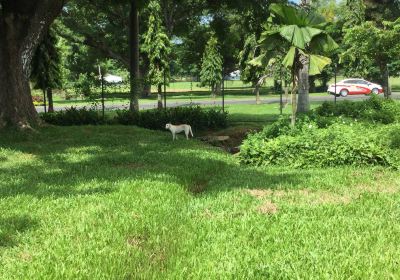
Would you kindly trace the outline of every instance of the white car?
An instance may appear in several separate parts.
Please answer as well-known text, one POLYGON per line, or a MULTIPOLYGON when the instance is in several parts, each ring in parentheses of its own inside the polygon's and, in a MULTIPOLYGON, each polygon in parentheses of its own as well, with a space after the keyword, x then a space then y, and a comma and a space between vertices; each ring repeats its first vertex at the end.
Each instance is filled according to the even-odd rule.
POLYGON ((377 84, 361 79, 347 79, 343 80, 336 84, 336 90, 335 88, 335 84, 329 86, 328 93, 333 95, 345 97, 349 95, 364 95, 375 94, 377 95, 383 93, 383 89, 381 85, 377 84))

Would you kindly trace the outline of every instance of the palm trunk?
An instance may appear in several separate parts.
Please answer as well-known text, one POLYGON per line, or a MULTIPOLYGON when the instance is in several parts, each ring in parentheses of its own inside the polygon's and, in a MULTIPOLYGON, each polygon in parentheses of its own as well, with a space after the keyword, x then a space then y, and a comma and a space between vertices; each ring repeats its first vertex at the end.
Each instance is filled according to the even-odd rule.
POLYGON ((48 107, 48 111, 49 113, 54 112, 53 97, 53 92, 51 88, 48 88, 47 91, 47 95, 48 107))
POLYGON ((162 89, 162 84, 159 84, 158 87, 158 109, 162 109, 163 108, 162 89))
POLYGON ((141 85, 140 84, 139 56, 139 24, 138 5, 137 0, 131 0, 130 21, 129 31, 130 67, 130 111, 139 111, 139 104, 138 97, 139 99, 141 85))
POLYGON ((310 110, 309 95, 309 87, 310 89, 309 80, 309 57, 301 54, 299 60, 301 66, 298 70, 298 102, 297 113, 305 113, 309 111, 310 110))

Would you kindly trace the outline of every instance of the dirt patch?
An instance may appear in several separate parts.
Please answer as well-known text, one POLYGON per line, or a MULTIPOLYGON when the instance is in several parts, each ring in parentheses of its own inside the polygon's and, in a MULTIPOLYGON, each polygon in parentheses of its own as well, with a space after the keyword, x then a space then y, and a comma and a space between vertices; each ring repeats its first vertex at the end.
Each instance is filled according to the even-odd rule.
POLYGON ((256 198, 260 199, 267 196, 271 196, 273 193, 273 191, 268 189, 267 190, 257 189, 248 189, 250 190, 246 190, 250 195, 256 198))
POLYGON ((206 191, 209 183, 209 181, 205 179, 195 179, 189 184, 188 189, 191 193, 196 195, 199 194, 200 194, 206 191))
POLYGON ((240 126, 236 126, 216 132, 209 132, 205 135, 205 138, 210 137, 229 137, 222 141, 207 142, 211 145, 219 147, 232 154, 236 154, 236 153, 240 152, 240 147, 243 141, 247 136, 250 133, 261 130, 261 127, 259 128, 240 126))
POLYGON ((307 189, 284 191, 286 190, 272 190, 268 189, 264 190, 256 189, 246 190, 247 193, 254 197, 258 199, 270 198, 281 199, 285 199, 292 203, 296 203, 314 205, 339 204, 349 204, 353 199, 353 197, 349 195, 345 195, 337 194, 332 192, 324 191, 312 191, 307 189))
POLYGON ((308 202, 313 205, 329 205, 346 204, 350 204, 353 199, 353 197, 349 195, 342 195, 330 192, 319 192, 315 193, 315 199, 312 199, 308 202))
POLYGON ((356 189, 362 193, 372 193, 391 194, 395 194, 399 192, 400 191, 400 187, 393 184, 385 185, 382 184, 373 186, 361 184, 356 186, 356 189))
POLYGON ((276 214, 278 211, 278 206, 272 202, 268 200, 269 201, 265 201, 262 205, 258 207, 258 210, 261 214, 270 215, 276 214))
POLYGON ((142 248, 144 243, 147 241, 147 237, 142 235, 137 235, 135 236, 131 236, 127 238, 127 242, 128 246, 139 248, 142 248))
POLYGON ((28 262, 32 260, 32 255, 29 253, 25 252, 21 252, 20 254, 20 258, 24 261, 28 262))

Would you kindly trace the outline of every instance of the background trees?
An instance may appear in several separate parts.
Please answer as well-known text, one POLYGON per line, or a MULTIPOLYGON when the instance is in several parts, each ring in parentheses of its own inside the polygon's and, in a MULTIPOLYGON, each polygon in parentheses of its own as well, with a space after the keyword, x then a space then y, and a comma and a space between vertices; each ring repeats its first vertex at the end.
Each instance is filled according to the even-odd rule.
POLYGON ((209 86, 214 97, 215 97, 220 86, 222 79, 222 75, 223 59, 221 55, 219 50, 218 41, 214 34, 212 34, 208 42, 203 56, 200 77, 202 84, 209 86))
POLYGON ((42 41, 38 47, 35 53, 32 63, 32 68, 31 79, 35 82, 35 87, 42 90, 44 94, 47 94, 48 106, 48 112, 54 112, 53 103, 53 89, 60 88, 62 87, 62 80, 61 59, 59 51, 57 45, 57 38, 53 30, 51 28, 48 33, 44 37, 42 41))
POLYGON ((148 78, 151 84, 156 85, 158 90, 158 108, 162 108, 162 85, 166 82, 163 77, 169 76, 169 62, 171 50, 170 41, 167 35, 164 31, 161 20, 161 9, 157 0, 151 0, 148 8, 150 12, 148 24, 148 29, 144 37, 143 49, 147 54, 149 61, 149 69, 148 78))

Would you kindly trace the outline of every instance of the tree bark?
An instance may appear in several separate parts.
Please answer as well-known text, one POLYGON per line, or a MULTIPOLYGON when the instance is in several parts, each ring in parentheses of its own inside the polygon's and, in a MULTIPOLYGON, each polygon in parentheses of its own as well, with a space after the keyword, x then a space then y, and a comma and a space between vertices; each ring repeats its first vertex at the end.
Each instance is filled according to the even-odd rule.
POLYGON ((35 1, 21 0, 5 0, 1 2, 0 11, 0 120, 0 127, 11 126, 17 126, 23 128, 30 127, 39 123, 38 115, 33 104, 30 90, 29 81, 31 62, 34 52, 41 38, 55 18, 60 12, 64 3, 62 0, 39 0, 35 1))
POLYGON ((159 84, 158 87, 158 100, 157 105, 158 103, 158 109, 162 109, 163 107, 163 100, 162 96, 163 98, 162 88, 162 84, 159 84))
POLYGON ((139 103, 138 99, 140 94, 141 83, 140 80, 139 57, 139 23, 138 4, 138 0, 131 0, 130 22, 129 31, 129 39, 130 67, 130 111, 139 111, 139 103))
POLYGON ((261 104, 260 93, 260 89, 261 87, 264 83, 266 78, 268 78, 268 75, 265 75, 261 77, 258 81, 255 86, 254 92, 256 96, 256 103, 257 105, 261 104))
POLYGON ((50 88, 47 89, 47 94, 48 108, 48 112, 50 113, 54 112, 53 97, 53 90, 50 88))
POLYGON ((381 73, 383 74, 382 85, 384 92, 384 94, 385 98, 389 98, 391 94, 391 92, 389 80, 389 72, 388 67, 387 65, 383 65, 379 68, 381 68, 381 73))
POLYGON ((309 57, 302 54, 300 54, 299 58, 301 67, 298 70, 298 100, 297 113, 304 113, 309 111, 310 109, 309 96, 309 87, 310 89, 309 80, 309 57))

